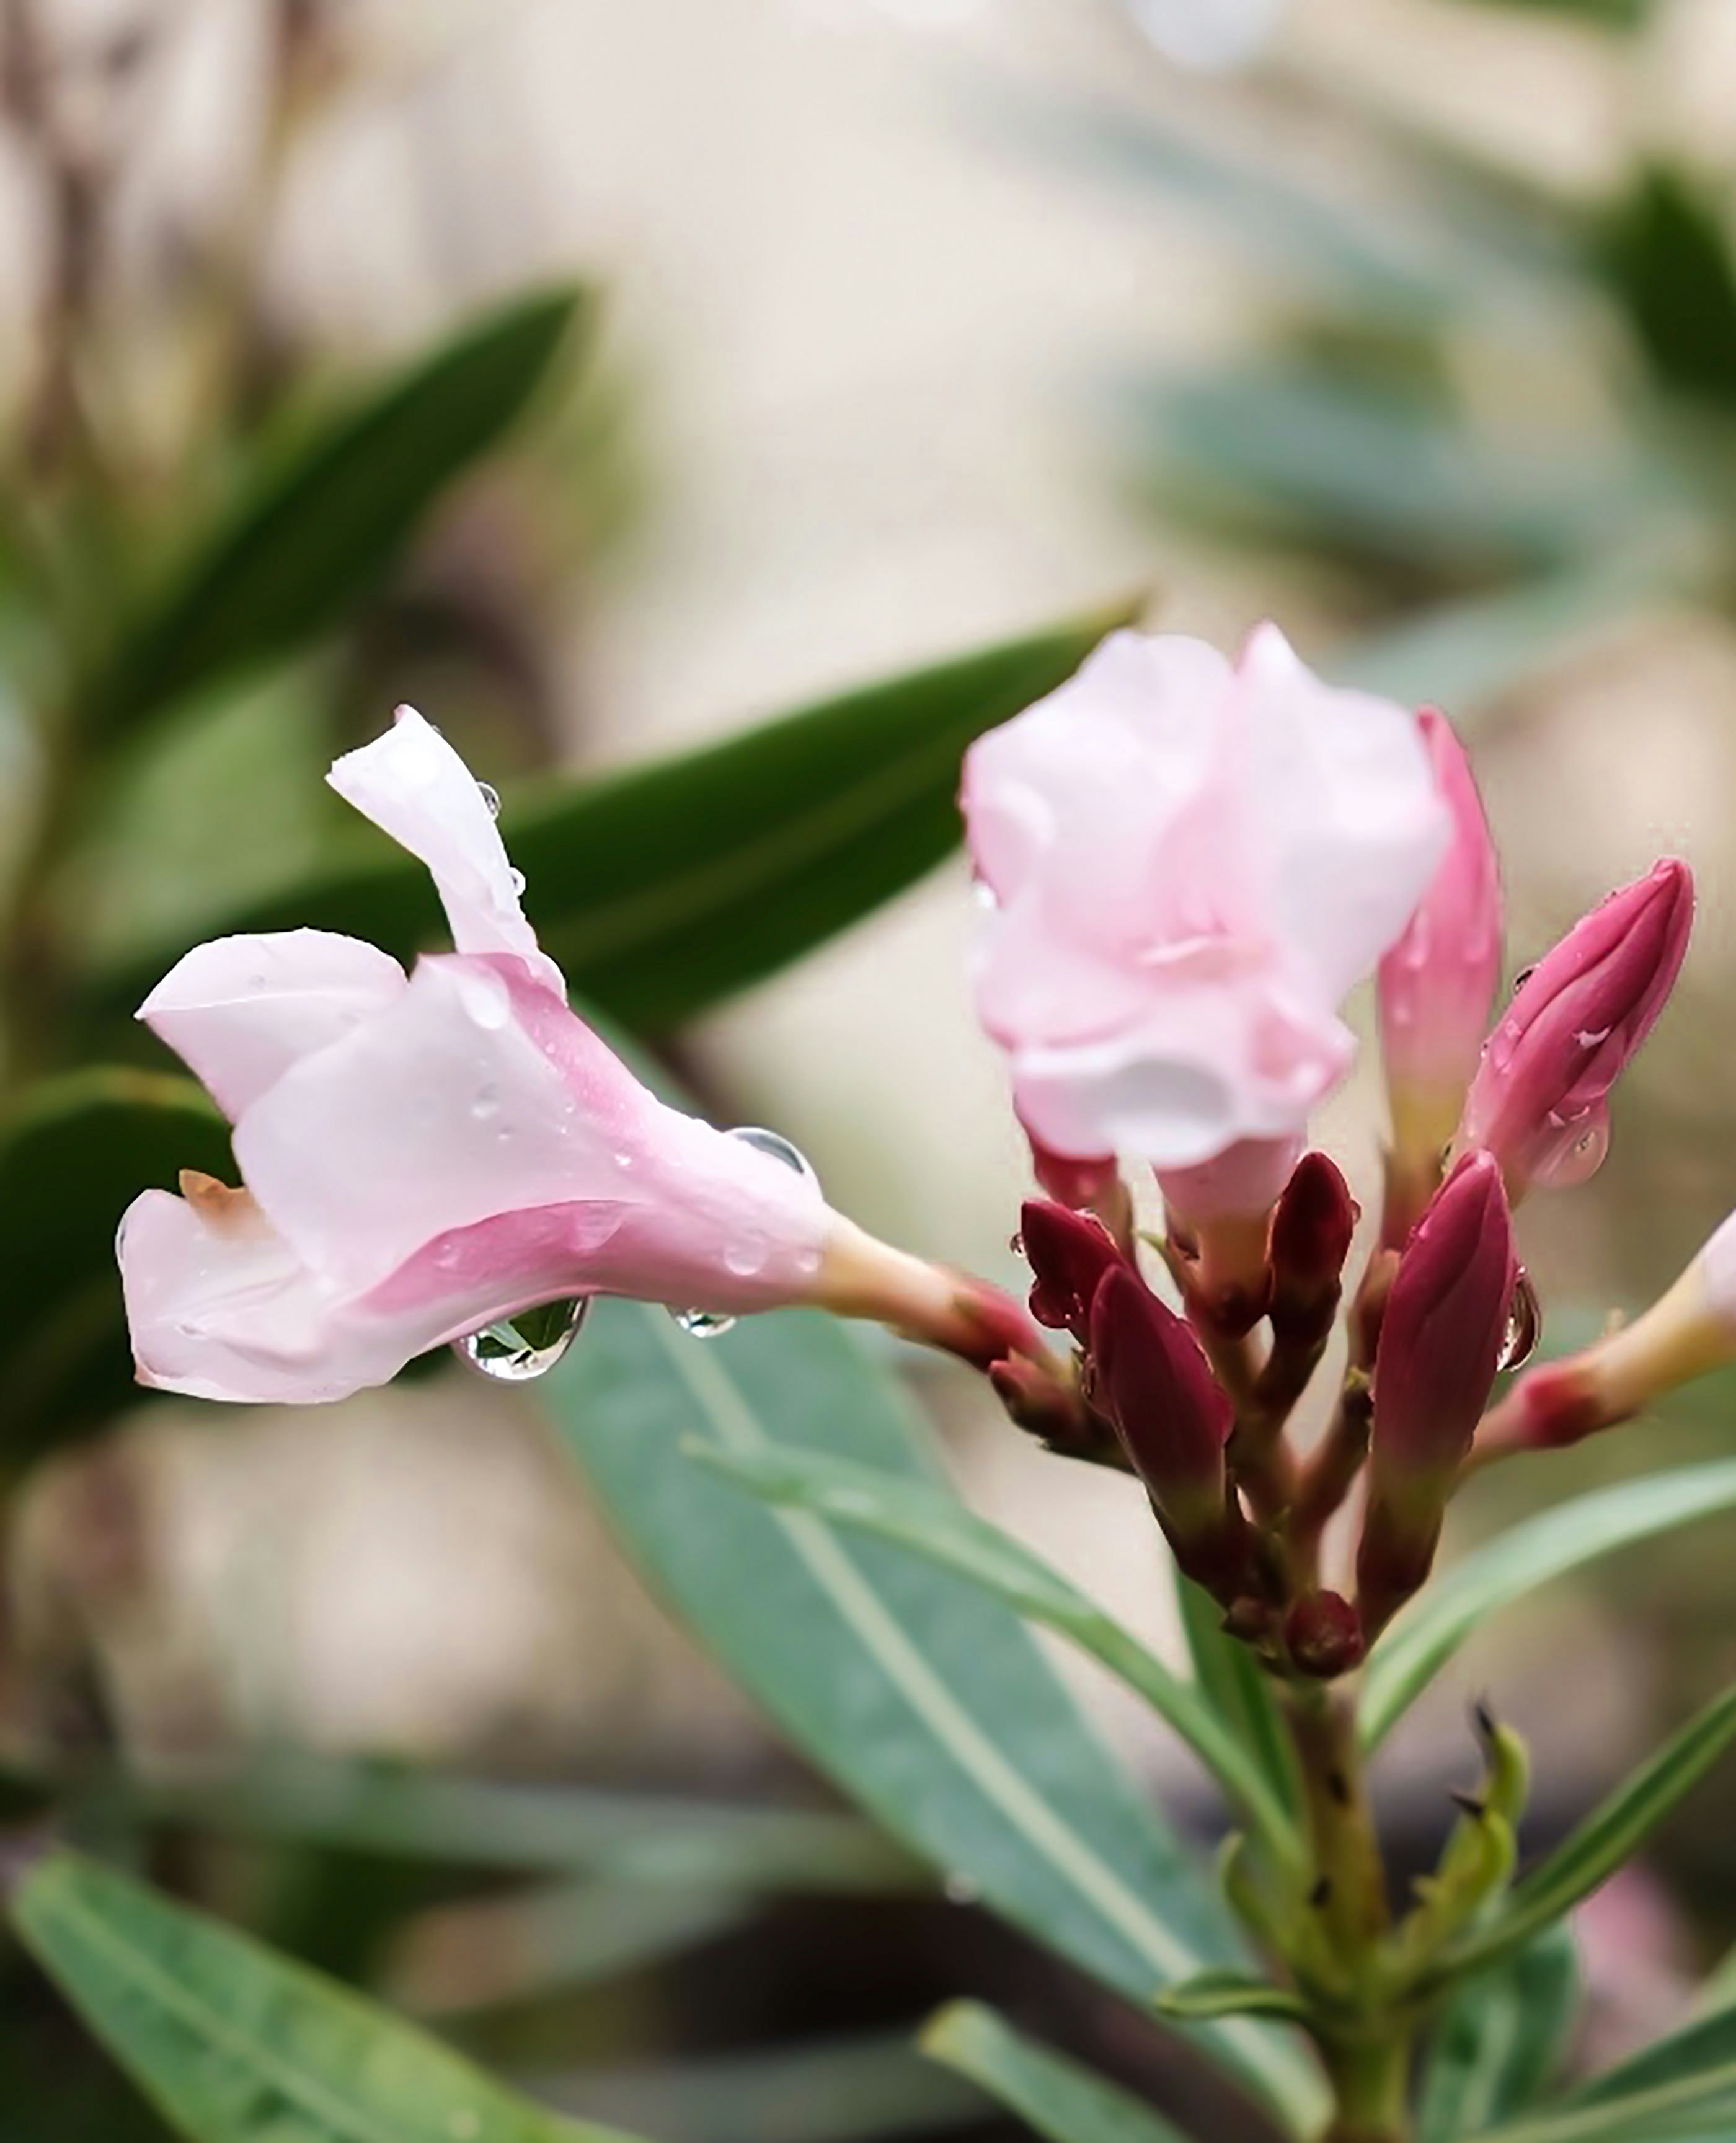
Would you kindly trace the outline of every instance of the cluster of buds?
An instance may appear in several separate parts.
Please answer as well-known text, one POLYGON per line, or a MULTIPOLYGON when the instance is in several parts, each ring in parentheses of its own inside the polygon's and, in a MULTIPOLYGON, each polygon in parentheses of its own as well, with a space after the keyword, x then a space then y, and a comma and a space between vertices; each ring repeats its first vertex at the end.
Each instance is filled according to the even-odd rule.
POLYGON ((1024 1208, 1033 1317, 1074 1342, 1076 1398, 1050 1445, 1136 1473, 1183 1571, 1217 1596, 1227 1623, 1283 1671, 1327 1679, 1348 1670, 1430 1571, 1449 1500, 1470 1466, 1502 1451, 1563 1443, 1632 1413, 1665 1383, 1736 1357, 1736 1222, 1726 1227, 1655 1311, 1572 1362, 1532 1372, 1490 1413, 1491 1393, 1535 1336, 1535 1304, 1516 1251, 1513 1211, 1530 1189, 1582 1181, 1606 1151, 1610 1090, 1658 1019, 1684 957, 1694 903, 1687 868, 1668 859, 1591 911, 1496 1006, 1504 949, 1497 858, 1465 751, 1445 718, 1323 686, 1263 627, 1233 666, 1196 642, 1118 637, 1069 685, 974 749, 964 795, 978 874, 994 895, 976 972, 984 1024, 1007 1051, 1044 1199, 1024 1208), (1305 1146, 1309 1111, 1349 1063, 1337 1001, 1375 969, 1392 1130, 1378 1235, 1354 1286, 1346 1278, 1360 1211, 1336 1165, 1305 1146), (1297 1418, 1342 1318, 1345 1360, 1323 1433, 1305 1440, 1297 1418), (1162 1192, 1164 1230, 1142 1239, 1132 1221, 1142 1173, 1162 1192), (1328 1522, 1355 1498, 1361 1512, 1337 1569, 1327 1570, 1328 1522))

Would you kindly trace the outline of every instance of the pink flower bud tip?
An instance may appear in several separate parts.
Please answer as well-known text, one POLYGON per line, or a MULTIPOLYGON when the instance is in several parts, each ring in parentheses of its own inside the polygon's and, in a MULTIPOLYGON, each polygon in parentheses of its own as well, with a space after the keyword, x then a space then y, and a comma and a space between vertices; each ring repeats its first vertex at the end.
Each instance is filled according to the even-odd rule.
POLYGON ((1301 1597, 1290 1608, 1284 1621, 1284 1644, 1291 1661, 1300 1673, 1317 1680, 1331 1680, 1352 1670, 1361 1664, 1366 1648, 1359 1615, 1352 1603, 1334 1591, 1324 1591, 1301 1597))
POLYGON ((1035 1278, 1029 1298, 1030 1313, 1037 1322, 1053 1329, 1069 1331, 1081 1345, 1087 1344, 1092 1302, 1105 1272, 1125 1262, 1119 1250, 1099 1221, 1054 1203, 1034 1200, 1026 1201, 1021 1210, 1020 1240, 1035 1278))
POLYGON ((1498 861, 1467 756, 1444 715, 1426 709, 1417 718, 1452 831, 1446 853, 1406 930, 1380 962, 1377 992, 1381 1042, 1393 1111, 1396 1148, 1435 1166, 1456 1123, 1466 1087, 1474 1072, 1499 982, 1502 947, 1502 903, 1498 861))
POLYGON ((1266 1312, 1272 1292, 1267 1240, 1274 1206, 1302 1156, 1303 1140, 1298 1136, 1238 1141, 1202 1164, 1158 1172, 1173 1241, 1187 1245, 1188 1296, 1218 1330, 1232 1336, 1248 1329, 1266 1312))
POLYGON ((1581 1180, 1596 1168, 1607 1146, 1608 1094, 1660 1014, 1683 963, 1693 920, 1692 876, 1684 863, 1664 859, 1645 877, 1619 890, 1585 916, 1525 977, 1490 1037, 1466 1100, 1458 1137, 1461 1150, 1480 1148, 1495 1155, 1515 1200, 1534 1182, 1559 1185, 1581 1180))
POLYGON ((1342 1272, 1361 1213, 1342 1172, 1327 1155, 1316 1151, 1302 1156, 1280 1196, 1272 1219, 1269 1247, 1272 1291, 1271 1314, 1275 1334, 1282 1339, 1291 1327, 1311 1326, 1331 1316, 1339 1297, 1342 1272))

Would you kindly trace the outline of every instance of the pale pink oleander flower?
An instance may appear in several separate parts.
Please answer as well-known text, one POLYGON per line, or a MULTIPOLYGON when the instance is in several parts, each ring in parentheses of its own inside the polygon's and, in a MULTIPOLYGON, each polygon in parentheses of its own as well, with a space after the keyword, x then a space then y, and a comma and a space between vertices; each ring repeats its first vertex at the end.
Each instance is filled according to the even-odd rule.
POLYGON ((1498 861, 1468 759, 1446 718, 1432 709, 1417 717, 1452 824, 1451 841, 1433 879, 1401 936, 1380 960, 1377 996, 1381 1044, 1392 1111, 1396 1149, 1407 1161, 1413 1155, 1434 1169, 1454 1131, 1479 1059, 1500 981, 1502 953, 1502 898, 1498 861))
POLYGON ((1686 952, 1694 914, 1694 882, 1685 863, 1664 858, 1645 877, 1610 894, 1530 970, 1494 1027, 1467 1096, 1456 1141, 1460 1151, 1486 1150, 1501 1163, 1510 1197, 1516 1201, 1533 1183, 1557 1186, 1583 1181, 1599 1166, 1608 1145, 1610 1091, 1649 1033, 1669 997, 1686 952))
POLYGON ((1034 1141, 1054 1154, 1087 1161, 1114 1151, 1173 1170, 1209 1161, 1240 1141, 1291 1141, 1350 1065, 1354 1046, 1337 1007, 1403 930, 1447 848, 1449 820, 1411 715, 1389 700, 1321 683, 1269 624, 1256 631, 1235 665, 1199 640, 1114 633, 1067 685, 970 748, 962 796, 975 872, 994 906, 982 924, 974 973, 979 1017, 1010 1057, 1016 1111, 1034 1141))
POLYGON ((972 1324, 952 1277, 873 1241, 828 1208, 811 1177, 659 1101, 567 1006, 560 971, 538 948, 489 805, 457 754, 419 714, 402 708, 387 735, 338 760, 329 778, 337 791, 429 866, 458 949, 418 960, 409 975, 372 945, 314 929, 219 939, 191 952, 151 994, 138 1015, 185 1059, 230 1118, 245 1190, 190 1178, 186 1198, 147 1190, 126 1214, 118 1250, 140 1380, 211 1399, 312 1403, 385 1382, 414 1355, 544 1301, 608 1292, 734 1314, 805 1300, 899 1324, 968 1352, 972 1324))

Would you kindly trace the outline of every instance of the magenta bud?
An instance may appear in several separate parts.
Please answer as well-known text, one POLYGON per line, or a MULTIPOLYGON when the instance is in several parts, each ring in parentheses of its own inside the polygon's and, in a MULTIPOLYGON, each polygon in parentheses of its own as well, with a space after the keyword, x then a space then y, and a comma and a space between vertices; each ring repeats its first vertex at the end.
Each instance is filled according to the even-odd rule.
POLYGON ((1184 1569, 1214 1590, 1230 1581, 1241 1532, 1229 1503, 1224 1449, 1233 1423, 1233 1409, 1188 1325, 1161 1302, 1124 1264, 1105 1273, 1093 1303, 1089 1331, 1096 1403, 1109 1413, 1184 1569))
POLYGON ((1099 1209, 1119 1196, 1121 1189, 1118 1161, 1113 1153, 1083 1159, 1060 1155, 1048 1148, 1027 1130, 1034 1173, 1045 1196, 1065 1208, 1079 1211, 1099 1209))
POLYGON ((1607 1099, 1612 1086, 1655 1023, 1680 969, 1691 928, 1694 898, 1687 865, 1665 859, 1644 878, 1614 893, 1583 918, 1526 976, 1490 1037, 1466 1100, 1457 1141, 1461 1148, 1486 1150, 1498 1159, 1515 1200, 1533 1184, 1583 1180, 1600 1163, 1607 1141, 1607 1099))
POLYGON ((1088 1341, 1091 1305, 1104 1273, 1125 1263, 1116 1244, 1098 1220, 1047 1200, 1026 1200, 1021 1210, 1020 1241, 1034 1276, 1029 1307, 1034 1319, 1052 1329, 1069 1331, 1082 1346, 1088 1341))
POLYGON ((1278 1339, 1323 1338, 1330 1327, 1339 1298, 1342 1274, 1361 1212, 1341 1171, 1327 1154, 1312 1151, 1301 1158, 1278 1200, 1271 1224, 1268 1253, 1272 1275, 1271 1321, 1278 1339))
POLYGON ((1055 1454, 1128 1471, 1128 1456, 1112 1426, 1090 1408, 1072 1377, 1059 1375, 1054 1365, 1014 1356, 990 1364, 986 1375, 1009 1418, 1055 1454))
POLYGON ((1510 1215, 1500 1169, 1490 1154, 1477 1153, 1461 1160, 1415 1229, 1398 1263, 1381 1322, 1374 1374, 1370 1502, 1359 1553, 1358 1576, 1365 1626, 1371 1635, 1427 1574, 1453 1478, 1470 1449, 1497 1371, 1518 1274, 1510 1215))
POLYGON ((1288 1611, 1284 1625, 1284 1644, 1289 1660, 1299 1672, 1313 1679, 1329 1680, 1354 1670, 1362 1662, 1366 1649, 1360 1617, 1353 1605, 1336 1591, 1324 1591, 1300 1597, 1288 1611))
POLYGON ((1475 1073, 1500 979, 1502 943, 1502 900, 1497 858, 1467 756, 1445 715, 1426 709, 1417 718, 1452 829, 1447 853, 1406 930, 1379 963, 1377 992, 1381 1046, 1393 1104, 1395 1140, 1401 1151, 1414 1144, 1433 1163, 1453 1132, 1467 1086, 1475 1073))

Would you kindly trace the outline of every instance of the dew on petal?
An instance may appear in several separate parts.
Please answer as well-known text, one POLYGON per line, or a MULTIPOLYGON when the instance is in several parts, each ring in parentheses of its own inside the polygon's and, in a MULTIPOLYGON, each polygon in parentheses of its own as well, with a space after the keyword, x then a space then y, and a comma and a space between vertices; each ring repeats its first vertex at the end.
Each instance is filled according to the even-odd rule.
POLYGON ((1497 1371, 1508 1372, 1518 1368, 1528 1359, 1538 1344, 1542 1328, 1541 1309, 1536 1290, 1523 1265, 1518 1270, 1502 1339, 1496 1359, 1497 1371))
POLYGON ((732 1127, 726 1135, 771 1156, 806 1179, 817 1182, 817 1174, 808 1160, 791 1141, 774 1131, 754 1125, 732 1127))
POLYGON ((469 1368, 494 1382, 516 1383, 533 1381, 553 1369, 568 1352, 582 1328, 590 1307, 590 1297, 559 1299, 527 1309, 453 1343, 453 1351, 469 1368))
POLYGON ((526 888, 526 881, 523 873, 515 867, 509 869, 509 878, 513 893, 518 895, 523 895, 526 888))
POLYGON ((505 1027, 510 1017, 510 997, 505 984, 493 974, 471 972, 460 974, 457 984, 460 1004, 469 1017, 479 1027, 492 1032, 505 1027))
POLYGON ((672 1309, 669 1313, 678 1329, 689 1338, 707 1340, 719 1338, 732 1329, 737 1320, 732 1315, 695 1309, 672 1309))
POLYGON ((1610 1111, 1606 1102, 1600 1102, 1570 1118, 1551 1113, 1547 1124, 1554 1134, 1531 1165, 1532 1179, 1539 1186, 1555 1190, 1573 1188, 1587 1181, 1598 1170, 1608 1153, 1611 1133, 1610 1111))
POLYGON ((501 800, 498 791, 489 782, 479 780, 475 784, 491 818, 498 819, 501 809, 501 800))

